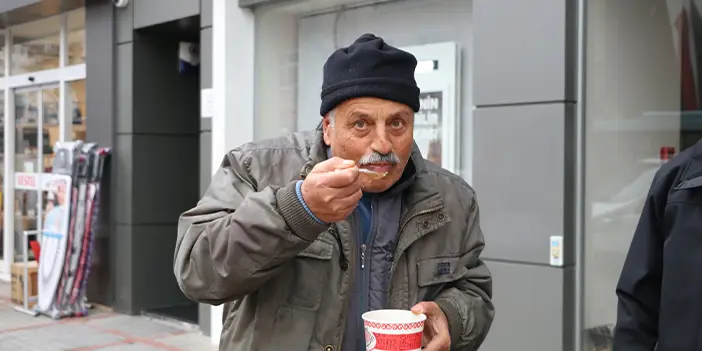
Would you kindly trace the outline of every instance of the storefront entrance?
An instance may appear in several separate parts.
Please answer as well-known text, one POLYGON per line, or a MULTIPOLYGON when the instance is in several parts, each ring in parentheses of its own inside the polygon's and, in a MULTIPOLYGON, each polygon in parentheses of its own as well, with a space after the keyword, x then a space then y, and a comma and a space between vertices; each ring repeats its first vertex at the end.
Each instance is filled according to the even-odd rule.
MULTIPOLYGON (((2 127, 2 175, 2 239, 0 243, 0 280, 8 280, 12 264, 23 259, 22 232, 29 230, 40 230, 46 207, 56 200, 41 195, 41 173, 51 172, 54 144, 58 141, 85 139, 85 86, 84 29, 85 17, 83 8, 68 13, 4 29, 0 41, 0 87, 5 88, 0 95, 0 123, 2 127)), ((34 259, 30 249, 29 259, 34 259)))

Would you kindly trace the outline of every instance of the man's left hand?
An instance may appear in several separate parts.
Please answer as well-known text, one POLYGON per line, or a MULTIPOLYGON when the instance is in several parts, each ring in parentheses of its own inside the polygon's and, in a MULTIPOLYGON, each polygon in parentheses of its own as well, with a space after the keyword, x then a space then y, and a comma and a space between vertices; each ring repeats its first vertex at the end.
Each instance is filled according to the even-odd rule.
POLYGON ((423 339, 424 351, 449 351, 450 349, 451 339, 449 333, 448 321, 443 312, 437 304, 433 302, 420 302, 410 309, 415 313, 421 313, 425 314, 427 318, 424 327, 423 339))

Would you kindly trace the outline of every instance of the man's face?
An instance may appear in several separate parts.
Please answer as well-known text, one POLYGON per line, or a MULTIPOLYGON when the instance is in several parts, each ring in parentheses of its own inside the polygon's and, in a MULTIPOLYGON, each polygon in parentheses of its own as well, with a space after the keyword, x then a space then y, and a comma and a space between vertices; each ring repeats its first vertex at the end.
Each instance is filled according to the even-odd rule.
POLYGON ((323 121, 324 139, 326 145, 331 147, 332 155, 345 159, 354 160, 360 168, 364 168, 380 173, 388 172, 385 177, 379 179, 364 173, 360 173, 361 185, 363 191, 375 193, 385 191, 399 180, 409 159, 413 145, 413 127, 414 113, 410 107, 400 103, 376 98, 365 97, 348 100, 338 106, 335 110, 334 116, 325 116, 323 121))

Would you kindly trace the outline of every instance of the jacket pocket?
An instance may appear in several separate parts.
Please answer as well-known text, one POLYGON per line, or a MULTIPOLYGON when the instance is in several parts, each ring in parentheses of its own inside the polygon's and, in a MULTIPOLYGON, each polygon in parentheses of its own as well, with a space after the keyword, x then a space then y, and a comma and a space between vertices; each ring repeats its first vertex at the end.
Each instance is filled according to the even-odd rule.
POLYGON ((318 239, 295 257, 293 264, 294 266, 292 284, 290 288, 286 305, 290 307, 305 310, 316 311, 320 306, 324 289, 326 285, 332 264, 333 250, 333 246, 325 241, 318 239))
POLYGON ((422 301, 433 301, 444 288, 445 286, 462 278, 466 274, 467 269, 460 261, 461 256, 446 256, 444 257, 437 257, 429 258, 418 261, 417 266, 417 282, 419 289, 418 298, 422 301))

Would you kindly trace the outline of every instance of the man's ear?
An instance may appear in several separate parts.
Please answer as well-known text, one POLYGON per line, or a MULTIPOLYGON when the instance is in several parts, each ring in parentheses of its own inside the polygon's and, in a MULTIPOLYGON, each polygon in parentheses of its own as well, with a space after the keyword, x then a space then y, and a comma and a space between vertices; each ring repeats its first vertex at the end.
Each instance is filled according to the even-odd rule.
POLYGON ((323 138, 325 143, 327 147, 331 146, 331 144, 333 129, 331 125, 329 115, 323 117, 322 123, 323 133, 323 138))

